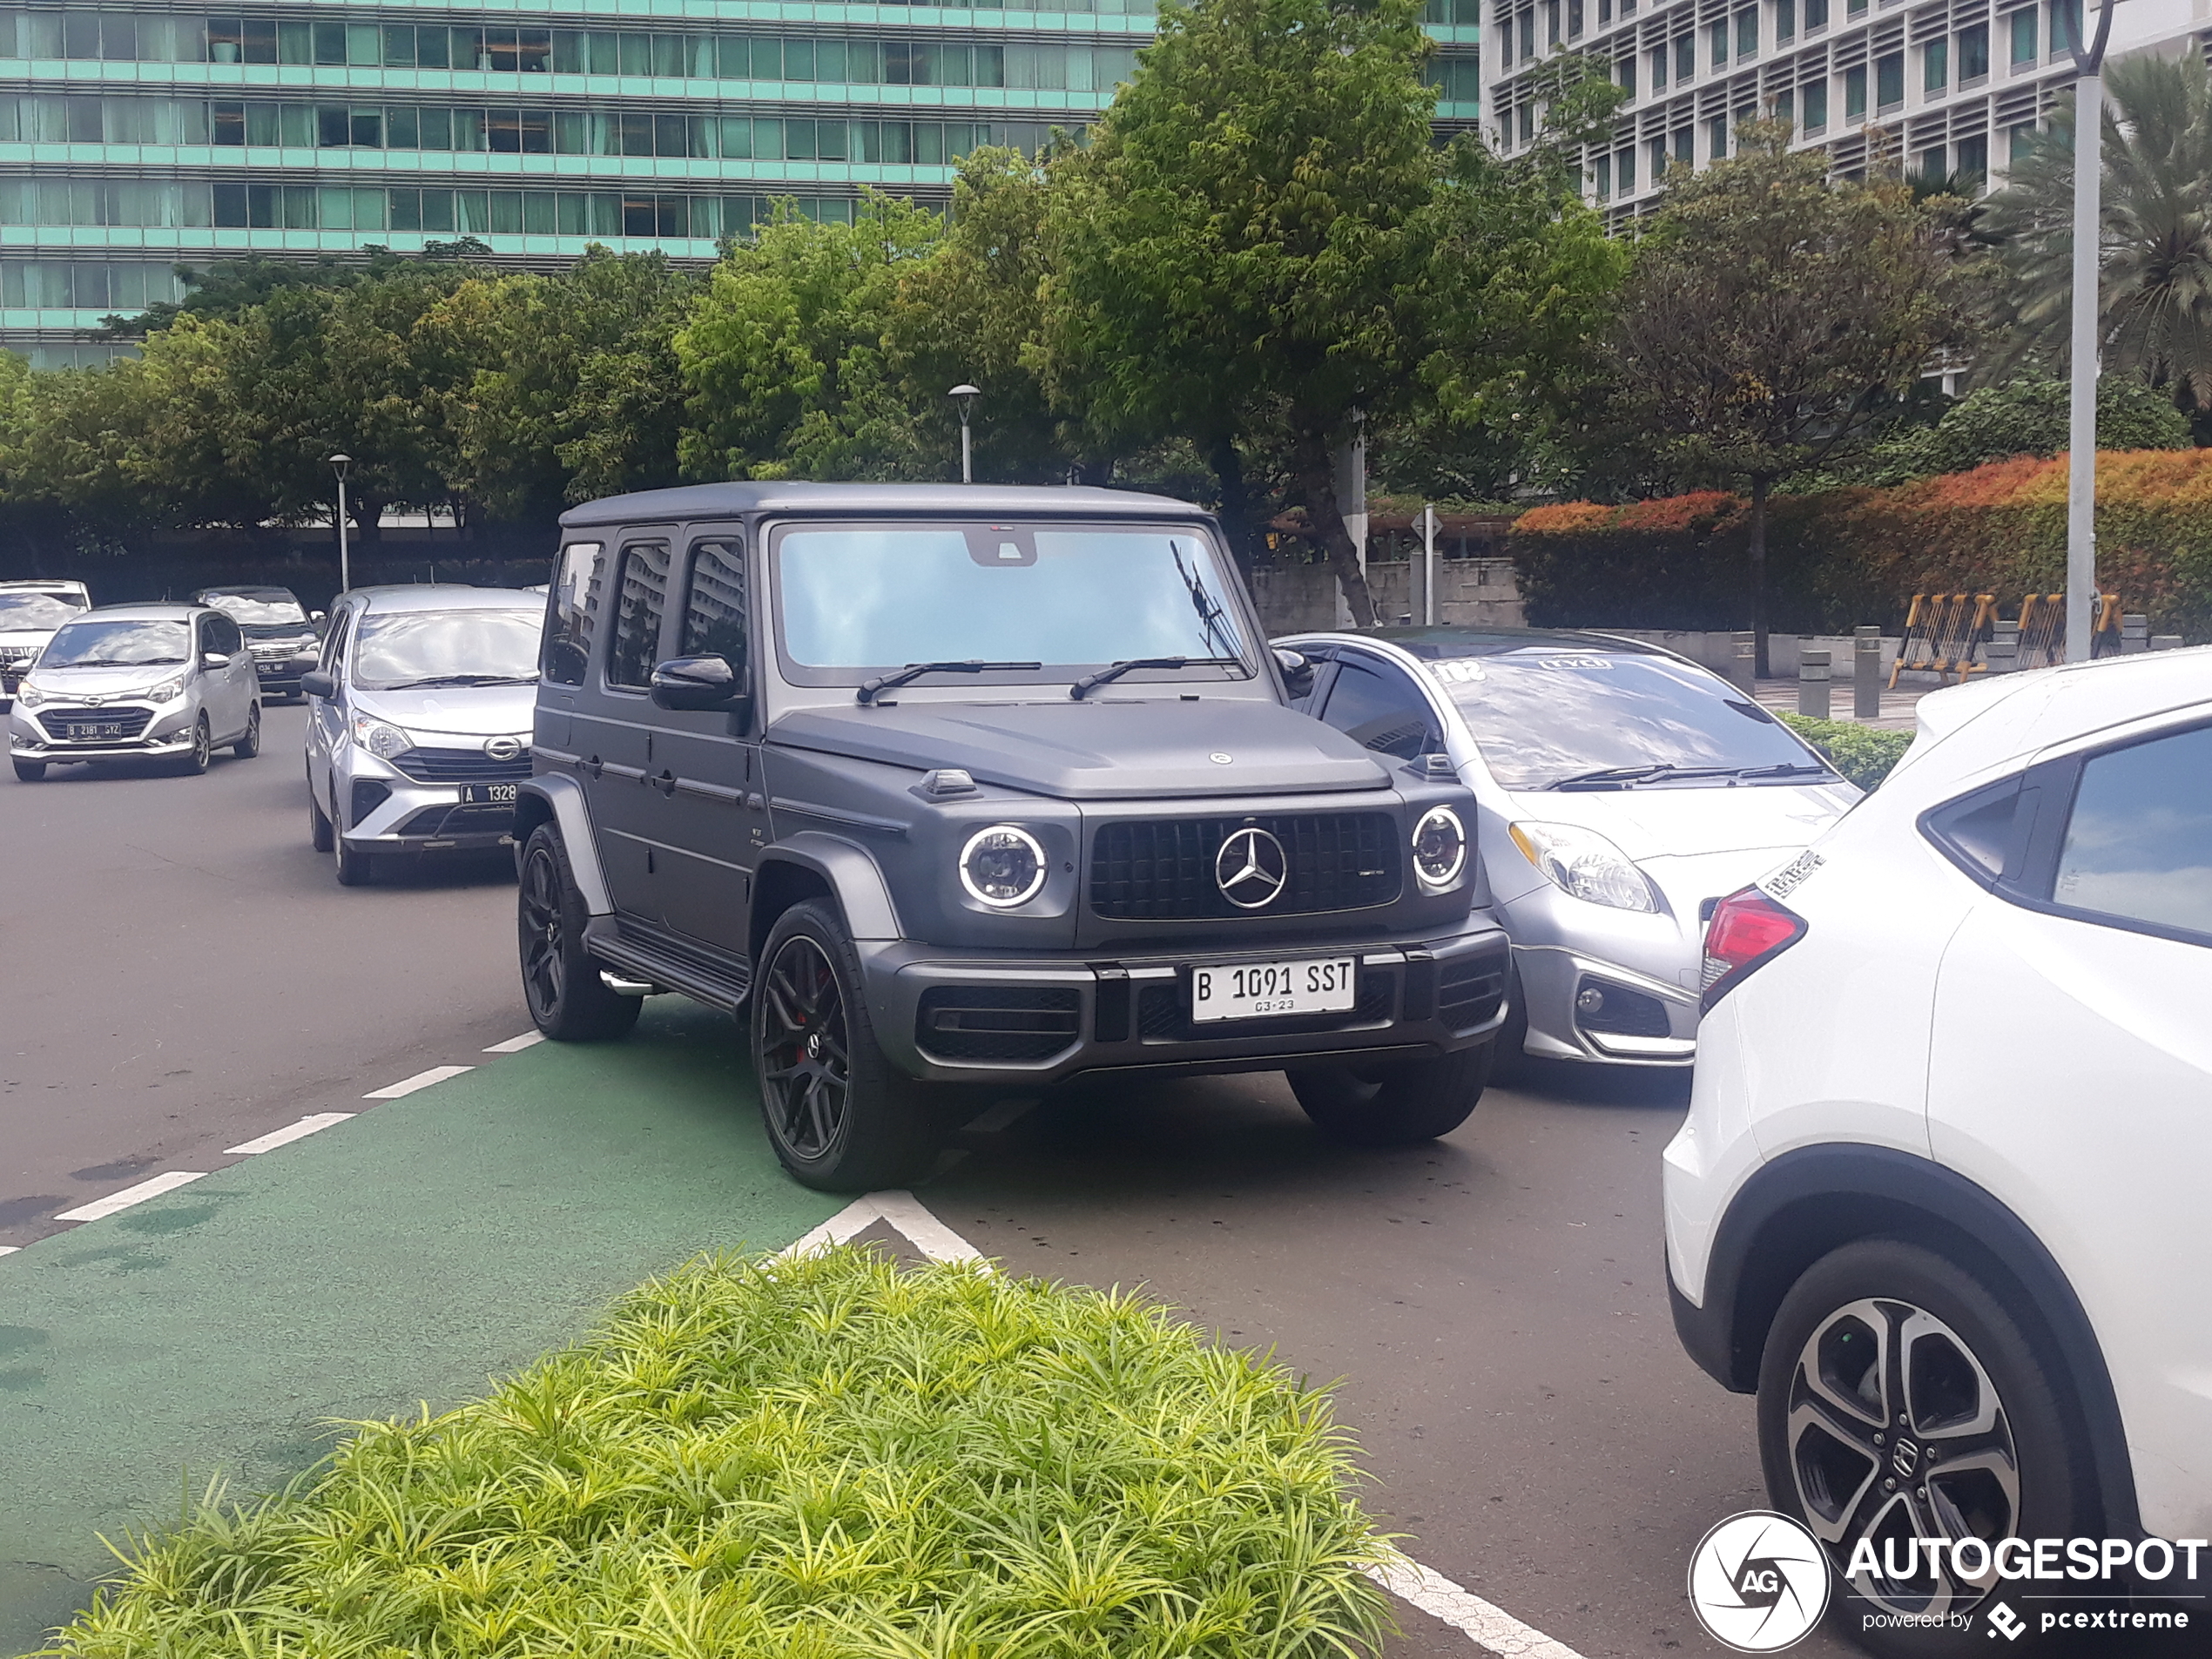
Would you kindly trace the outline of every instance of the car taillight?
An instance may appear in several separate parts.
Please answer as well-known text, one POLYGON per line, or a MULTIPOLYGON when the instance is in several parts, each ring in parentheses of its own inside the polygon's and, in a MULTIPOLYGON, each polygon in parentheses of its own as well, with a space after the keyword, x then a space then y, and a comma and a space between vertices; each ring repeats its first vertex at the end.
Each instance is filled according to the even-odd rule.
POLYGON ((1808 928, 1804 921, 1751 886, 1722 899, 1714 909, 1705 934, 1700 1011, 1706 1011, 1755 969, 1803 937, 1808 928))

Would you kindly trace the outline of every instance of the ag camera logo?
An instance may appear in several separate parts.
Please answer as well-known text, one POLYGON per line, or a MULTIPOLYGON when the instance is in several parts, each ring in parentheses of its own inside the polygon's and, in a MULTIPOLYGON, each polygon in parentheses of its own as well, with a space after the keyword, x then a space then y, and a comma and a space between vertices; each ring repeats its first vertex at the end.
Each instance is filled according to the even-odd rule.
POLYGON ((1760 1654, 1778 1652, 1798 1642, 1814 1629, 1826 1610, 1831 1591, 1829 1563, 1817 1541, 1802 1525, 1777 1513, 1751 1511, 1729 1518, 1710 1530, 1694 1551, 1688 1578, 1689 1598, 1700 1623, 1713 1638, 1735 1651, 1760 1654))

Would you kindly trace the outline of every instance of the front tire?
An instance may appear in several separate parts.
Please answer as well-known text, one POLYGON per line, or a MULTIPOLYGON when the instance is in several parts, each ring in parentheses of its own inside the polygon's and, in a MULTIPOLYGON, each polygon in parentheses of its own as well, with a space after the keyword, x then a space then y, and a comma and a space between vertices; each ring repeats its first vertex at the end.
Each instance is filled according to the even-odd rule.
POLYGON ((1378 1147, 1409 1144, 1440 1137, 1462 1124, 1474 1111, 1488 1081, 1495 1042, 1487 1042, 1472 1048, 1435 1058, 1372 1067, 1333 1066, 1292 1070, 1288 1075, 1292 1090, 1309 1118, 1329 1138, 1350 1145, 1378 1147))
POLYGON ((47 769, 46 763, 13 759, 12 764, 15 775, 19 781, 29 783, 44 780, 47 769))
POLYGON ((546 1037, 561 1042, 604 1041, 624 1036, 636 1025, 643 999, 618 995, 606 987, 597 962, 584 950, 583 936, 589 913, 575 884, 558 833, 550 825, 540 824, 525 842, 518 873, 517 920, 520 965, 526 1002, 535 1025, 546 1037))
POLYGON ((322 810, 315 797, 311 784, 308 804, 311 845, 315 853, 327 853, 334 850, 334 834, 332 820, 322 810))
POLYGON ((752 1044, 765 1130, 781 1163, 800 1183, 822 1190, 858 1192, 907 1184, 926 1171, 936 1149, 934 1126, 923 1087, 890 1064, 882 1055, 868 1016, 859 959, 838 914, 823 900, 806 900, 782 913, 768 935, 750 1000, 752 1044))
POLYGON ((181 774, 190 776, 203 775, 210 769, 213 751, 211 728, 206 715, 203 712, 198 718, 193 727, 192 742, 190 751, 177 761, 177 769, 181 774))
POLYGON ((241 760, 257 758, 260 752, 261 710, 257 702, 250 710, 249 719, 245 733, 233 745, 234 757, 241 760))
POLYGON ((2070 1444, 2067 1379, 2040 1351, 2003 1293, 1950 1258, 1916 1244, 1875 1238, 1845 1245, 1814 1264, 1785 1295, 1768 1334, 1757 1395, 1760 1448, 1770 1498, 1777 1510, 1811 1529, 1851 1591, 1838 1597, 1865 1613, 1965 1615, 1965 1632, 1882 1628, 1892 1622, 1849 1619, 1855 1639, 1878 1654, 1917 1659, 1984 1652, 1990 1631, 1976 1615, 2004 1586, 1993 1572, 1969 1581, 1939 1569, 1900 1581, 1844 1569, 1862 1538, 1904 1554, 1909 1536, 1982 1539, 2101 1536, 2105 1527, 2087 1453, 2070 1444))
POLYGON ((334 826, 332 837, 335 876, 339 885, 350 887, 366 886, 372 880, 374 873, 374 855, 350 844, 341 832, 334 826))

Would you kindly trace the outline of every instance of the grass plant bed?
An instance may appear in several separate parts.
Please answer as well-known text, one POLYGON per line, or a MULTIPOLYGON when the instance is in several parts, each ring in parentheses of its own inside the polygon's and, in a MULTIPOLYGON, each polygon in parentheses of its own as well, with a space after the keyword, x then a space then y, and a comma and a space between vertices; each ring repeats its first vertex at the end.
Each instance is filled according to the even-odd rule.
POLYGON ((1902 758, 1914 734, 1835 720, 1826 720, 1785 711, 1778 713, 1780 719, 1824 754, 1847 779, 1866 792, 1875 789, 1902 758))
POLYGON ((244 1507, 212 1499, 171 1532, 132 1541, 123 1571, 48 1651, 73 1658, 299 1656, 299 1659, 588 1656, 616 1659, 1257 1659, 1372 1651, 1390 1623, 1383 1594, 1361 1573, 1386 1548, 1350 1494, 1357 1475, 1327 1399, 1266 1359, 1212 1345, 1196 1329, 1143 1298, 997 1276, 973 1264, 902 1270, 870 1250, 849 1246, 786 1262, 703 1257, 623 1298, 597 1335, 444 1415, 358 1426, 331 1459, 281 1495, 244 1507))

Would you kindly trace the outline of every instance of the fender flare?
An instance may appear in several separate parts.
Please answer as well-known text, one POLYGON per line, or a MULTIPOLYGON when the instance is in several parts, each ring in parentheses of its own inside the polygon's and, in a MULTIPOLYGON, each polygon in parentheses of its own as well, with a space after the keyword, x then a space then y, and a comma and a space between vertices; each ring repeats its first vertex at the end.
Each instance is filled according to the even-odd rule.
POLYGON ((821 831, 801 831, 764 848, 755 868, 754 883, 756 893, 771 870, 779 864, 804 869, 822 879, 840 907, 850 936, 856 941, 896 941, 905 937, 886 879, 872 855, 858 844, 821 831))
POLYGON ((2091 1319, 2060 1265, 2029 1226, 1996 1196, 1959 1173, 1915 1154, 1866 1143, 1799 1148, 1778 1157, 1750 1177, 1723 1217, 1709 1261, 1703 1307, 1692 1307, 1670 1282, 1678 1332, 1699 1366, 1735 1392, 1753 1393, 1770 1318, 1791 1285, 1811 1261, 1857 1238, 1892 1237, 1965 1247, 1965 1266, 2012 1284, 2024 1305, 2014 1314, 2044 1332, 2048 1352, 2072 1382, 2080 1430, 2095 1460, 2099 1493, 2112 1536, 2141 1530, 2131 1458, 2115 1390, 2091 1319))
POLYGON ((540 774, 523 782, 518 788, 516 824, 516 842, 523 845, 537 825, 550 821, 556 825, 570 864, 571 875, 590 916, 611 915, 614 908, 594 839, 586 800, 581 786, 574 779, 557 774, 540 774))

